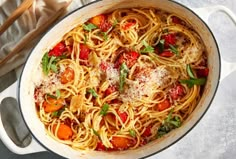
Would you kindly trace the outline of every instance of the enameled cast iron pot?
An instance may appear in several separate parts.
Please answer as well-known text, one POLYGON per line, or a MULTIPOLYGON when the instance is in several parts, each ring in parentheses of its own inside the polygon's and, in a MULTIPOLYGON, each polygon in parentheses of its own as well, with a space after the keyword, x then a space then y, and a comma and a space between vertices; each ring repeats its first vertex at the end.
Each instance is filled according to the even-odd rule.
MULTIPOLYGON (((190 131, 199 121, 206 112, 212 101, 216 92, 220 79, 220 75, 225 76, 230 73, 230 69, 226 69, 221 72, 221 63, 219 50, 216 41, 209 28, 203 20, 207 20, 208 17, 212 12, 220 10, 228 14, 236 22, 235 17, 230 10, 221 6, 217 6, 208 8, 202 8, 194 11, 198 13, 198 15, 188 8, 180 4, 170 0, 103 0, 99 1, 93 2, 78 9, 63 19, 48 32, 44 36, 32 51, 27 60, 20 78, 17 84, 15 83, 0 95, 0 101, 5 97, 15 95, 12 91, 17 92, 17 96, 23 118, 34 139, 28 147, 24 148, 17 147, 10 139, 7 135, 3 127, 2 122, 0 122, 0 136, 2 140, 7 147, 14 152, 20 154, 24 154, 43 151, 51 151, 61 156, 68 158, 105 158, 109 159, 114 158, 120 159, 131 158, 141 158, 156 154, 175 143, 190 131), (110 12, 118 8, 132 8, 135 7, 154 7, 174 13, 188 20, 201 37, 206 47, 208 59, 208 63, 210 71, 204 91, 203 96, 193 113, 189 117, 180 128, 176 129, 160 139, 134 150, 130 150, 118 152, 104 152, 92 151, 88 152, 84 151, 77 151, 66 145, 58 143, 46 134, 44 125, 40 121, 37 115, 34 102, 34 82, 38 80, 40 75, 38 67, 40 65, 43 54, 47 49, 53 47, 62 37, 66 33, 78 24, 84 22, 88 19, 96 15, 106 12, 110 12), (199 18, 199 14, 203 19, 199 18)), ((231 67, 229 63, 224 63, 226 67, 231 67)))

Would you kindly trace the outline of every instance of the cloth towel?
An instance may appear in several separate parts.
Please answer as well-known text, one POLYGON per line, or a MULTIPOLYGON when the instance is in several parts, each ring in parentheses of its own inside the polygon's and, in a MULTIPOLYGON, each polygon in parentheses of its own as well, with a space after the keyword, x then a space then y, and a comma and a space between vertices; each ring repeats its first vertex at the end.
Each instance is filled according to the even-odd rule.
MULTIPOLYGON (((0 59, 2 59, 23 39, 28 36, 43 24, 54 14, 63 7, 64 7, 70 3, 70 5, 68 6, 66 14, 83 5, 92 1, 93 0, 39 0, 35 0, 32 6, 22 14, 23 15, 16 20, 0 37, 0 59)), ((20 66, 25 62, 26 58, 30 51, 36 44, 38 42, 42 35, 35 38, 35 40, 31 42, 19 54, 15 56, 9 61, 5 64, 0 67, 0 77, 14 69, 20 66)), ((0 25, 2 25, 9 15, 21 4, 23 0, 0 0, 0 25)))

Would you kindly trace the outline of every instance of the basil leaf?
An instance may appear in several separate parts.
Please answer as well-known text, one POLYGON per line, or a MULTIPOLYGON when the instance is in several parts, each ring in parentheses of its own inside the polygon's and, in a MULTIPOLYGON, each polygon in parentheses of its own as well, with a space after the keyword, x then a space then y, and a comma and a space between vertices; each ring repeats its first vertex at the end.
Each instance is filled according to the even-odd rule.
POLYGON ((91 93, 93 97, 97 98, 98 96, 94 89, 91 88, 87 91, 90 93, 91 93))
POLYGON ((166 120, 165 121, 165 122, 169 122, 171 120, 173 112, 174 109, 171 109, 170 113, 168 115, 166 120))
POLYGON ((141 49, 141 53, 153 53, 154 52, 154 48, 152 46, 148 45, 148 44, 144 39, 142 42, 145 47, 142 51, 141 49))
POLYGON ((61 96, 60 91, 61 90, 56 90, 56 96, 58 100, 61 96))
POLYGON ((51 56, 49 60, 49 62, 47 66, 48 72, 51 68, 51 66, 56 58, 55 56, 51 56))
POLYGON ((100 110, 100 115, 105 116, 106 115, 109 108, 109 106, 106 102, 102 107, 101 112, 100 110))
POLYGON ((165 40, 163 39, 161 40, 160 40, 157 46, 160 53, 162 53, 164 50, 164 46, 165 40))
POLYGON ((106 42, 108 39, 108 33, 106 32, 102 32, 104 39, 106 42))
POLYGON ((84 42, 85 46, 87 42, 88 40, 88 39, 87 35, 85 35, 84 38, 84 42))
POLYGON ((129 133, 132 137, 136 137, 136 133, 132 128, 130 131, 129 129, 129 133))
POLYGON ((60 117, 60 115, 61 115, 64 110, 65 112, 65 106, 63 107, 57 111, 53 112, 52 115, 54 117, 60 117))
POLYGON ((48 52, 46 52, 43 57, 42 60, 42 65, 43 73, 46 75, 48 75, 49 72, 48 67, 49 59, 48 52))
POLYGON ((180 83, 187 84, 190 88, 194 85, 204 85, 206 82, 206 78, 200 78, 196 79, 192 79, 184 80, 180 80, 179 79, 180 83))
POLYGON ((125 80, 128 74, 129 69, 128 68, 126 64, 124 63, 123 62, 120 68, 120 72, 119 85, 119 91, 122 92, 123 92, 124 88, 125 80))
POLYGON ((55 63, 52 63, 50 67, 50 68, 53 72, 57 73, 58 71, 57 67, 55 63))
POLYGON ((57 97, 48 93, 46 94, 46 98, 49 97, 55 99, 57 99, 57 97))
POLYGON ((169 43, 170 49, 170 51, 177 55, 179 55, 179 52, 176 47, 170 44, 169 43))
POLYGON ((95 130, 93 129, 92 129, 94 134, 99 137, 100 137, 99 133, 95 130))
POLYGON ((97 28, 97 26, 91 23, 90 23, 86 25, 83 25, 83 29, 87 31, 91 32, 92 30, 97 28))
POLYGON ((195 79, 195 77, 191 68, 190 64, 187 64, 187 65, 186 69, 188 74, 190 77, 191 78, 195 79))
POLYGON ((113 27, 114 27, 118 24, 118 20, 116 18, 113 22, 113 27))

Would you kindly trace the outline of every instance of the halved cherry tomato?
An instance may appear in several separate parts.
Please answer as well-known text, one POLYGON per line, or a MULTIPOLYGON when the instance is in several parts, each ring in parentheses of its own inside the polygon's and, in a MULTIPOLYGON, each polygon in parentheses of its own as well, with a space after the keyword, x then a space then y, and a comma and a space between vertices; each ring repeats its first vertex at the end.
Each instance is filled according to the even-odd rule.
POLYGON ((114 86, 109 86, 105 91, 105 96, 107 96, 116 91, 116 87, 114 86))
POLYGON ((164 46, 166 47, 164 48, 169 48, 169 45, 175 45, 176 42, 176 38, 175 34, 168 34, 164 36, 163 37, 164 41, 165 40, 164 46))
POLYGON ((102 71, 106 71, 108 67, 108 63, 107 63, 103 61, 100 63, 100 67, 102 71))
MULTIPOLYGON (((63 124, 60 124, 58 129, 57 134, 58 138, 62 140, 67 140, 71 138, 73 134, 73 132, 71 128, 67 125, 63 124)), ((54 135, 56 133, 56 129, 57 125, 53 125, 53 131, 54 135)))
POLYGON ((107 150, 107 149, 103 143, 101 143, 103 142, 99 140, 97 143, 97 145, 96 150, 99 151, 103 151, 107 150))
POLYGON ((74 78, 74 70, 72 68, 68 67, 67 67, 63 73, 62 71, 61 78, 61 83, 64 84, 65 84, 72 81, 74 78))
POLYGON ((162 111, 170 107, 171 105, 169 100, 167 99, 163 101, 162 102, 157 104, 157 107, 158 111, 162 111))
POLYGON ((118 109, 117 112, 119 116, 123 123, 125 123, 128 117, 128 114, 125 112, 120 112, 118 109))
POLYGON ((151 134, 151 126, 150 126, 146 127, 146 128, 143 134, 141 135, 144 137, 149 137, 151 134))
POLYGON ((108 22, 107 18, 103 24, 102 22, 99 28, 104 32, 107 32, 112 26, 113 25, 109 22, 108 22))
POLYGON ((127 149, 131 146, 133 145, 132 140, 129 139, 124 137, 112 137, 111 142, 115 150, 117 149, 118 150, 123 150, 127 149))
POLYGON ((170 92, 170 96, 171 96, 173 100, 175 100, 184 95, 184 87, 181 85, 180 84, 176 85, 173 89, 172 87, 169 92, 170 92))
POLYGON ((63 55, 63 54, 67 49, 65 43, 61 42, 59 42, 53 49, 49 51, 48 55, 51 56, 57 56, 55 57, 59 56, 63 55))
POLYGON ((122 26, 123 31, 124 30, 128 30, 130 27, 135 25, 137 23, 135 22, 127 22, 127 24, 126 22, 124 26, 122 26))
POLYGON ((198 69, 197 72, 198 77, 207 77, 209 73, 209 68, 205 68, 203 69, 198 69))
POLYGON ((65 104, 65 100, 63 99, 57 99, 51 98, 47 98, 47 100, 43 102, 43 105, 45 112, 49 113, 47 112, 53 112, 58 110, 64 106, 65 104))
POLYGON ((137 60, 140 55, 140 54, 134 51, 132 51, 130 52, 124 53, 119 56, 117 61, 115 63, 115 67, 118 68, 124 61, 128 67, 129 68, 130 68, 135 64, 137 60))
POLYGON ((95 16, 90 19, 89 22, 90 22, 97 26, 98 28, 103 22, 104 24, 106 17, 105 19, 105 15, 101 14, 96 16, 95 16))
POLYGON ((88 46, 84 44, 80 44, 80 53, 79 58, 83 60, 88 60, 89 55, 90 51, 90 50, 88 46))
POLYGON ((160 52, 159 56, 166 57, 172 57, 174 54, 170 51, 165 51, 161 53, 160 52))

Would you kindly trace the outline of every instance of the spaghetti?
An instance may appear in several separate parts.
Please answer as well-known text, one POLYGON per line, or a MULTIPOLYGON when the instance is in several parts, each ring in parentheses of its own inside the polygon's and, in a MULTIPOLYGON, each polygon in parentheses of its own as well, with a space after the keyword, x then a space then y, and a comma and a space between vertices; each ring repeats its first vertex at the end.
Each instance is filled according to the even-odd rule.
POLYGON ((35 101, 39 117, 46 128, 48 134, 57 141, 68 145, 75 149, 81 150, 102 150, 100 151, 134 149, 162 136, 181 125, 194 110, 199 101, 209 71, 207 67, 207 59, 204 46, 199 36, 191 26, 189 22, 176 15, 158 9, 135 8, 131 9, 118 9, 110 13, 98 15, 79 25, 64 35, 63 39, 43 56, 40 68, 44 75, 40 83, 35 87, 35 101))

